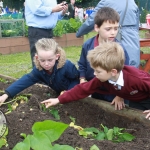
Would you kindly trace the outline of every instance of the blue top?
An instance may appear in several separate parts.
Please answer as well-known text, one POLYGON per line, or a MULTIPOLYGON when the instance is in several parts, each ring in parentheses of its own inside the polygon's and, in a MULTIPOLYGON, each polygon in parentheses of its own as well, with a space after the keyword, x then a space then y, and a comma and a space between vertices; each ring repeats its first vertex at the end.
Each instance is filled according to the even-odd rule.
POLYGON ((53 29, 56 25, 58 20, 62 18, 62 12, 56 12, 52 13, 52 8, 56 6, 57 4, 56 0, 26 0, 25 5, 25 12, 26 24, 29 26, 40 28, 47 29, 53 29))
POLYGON ((13 97, 14 96, 23 90, 36 83, 42 82, 49 86, 50 87, 58 93, 62 92, 60 91, 68 90, 75 86, 77 84, 79 84, 79 73, 77 69, 73 63, 68 60, 67 60, 63 67, 58 69, 57 68, 57 62, 55 65, 53 69, 53 71, 50 75, 46 70, 41 70, 39 71, 35 66, 33 69, 30 73, 25 75, 15 82, 8 87, 5 91, 7 93, 9 97, 13 97))
MULTIPOLYGON (((98 35, 94 37, 89 39, 83 44, 81 54, 80 59, 78 63, 80 75, 80 77, 83 77, 88 81, 94 78, 95 77, 94 75, 94 71, 91 67, 89 61, 88 63, 87 57, 88 51, 92 50, 93 48, 94 50, 94 47, 98 46, 98 35)), ((125 49, 126 48, 122 48, 124 49, 126 59, 125 60, 125 65, 129 65, 129 57, 125 49)), ((117 40, 114 41, 118 42, 117 40)), ((122 44, 121 46, 123 47, 122 44)))

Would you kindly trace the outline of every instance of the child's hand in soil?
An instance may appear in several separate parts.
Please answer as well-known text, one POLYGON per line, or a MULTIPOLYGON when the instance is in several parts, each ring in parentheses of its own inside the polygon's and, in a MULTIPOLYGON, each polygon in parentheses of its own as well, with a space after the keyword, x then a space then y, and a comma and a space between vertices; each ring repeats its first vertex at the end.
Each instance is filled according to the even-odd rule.
POLYGON ((0 96, 0 106, 3 104, 8 97, 8 95, 6 94, 2 94, 4 95, 0 96))
POLYGON ((117 96, 113 99, 113 100, 111 104, 114 105, 115 103, 115 110, 120 110, 124 108, 125 107, 124 100, 124 99, 117 96))
POLYGON ((57 98, 52 98, 54 99, 49 99, 41 102, 43 105, 44 103, 46 108, 47 108, 55 105, 59 103, 59 99, 57 98))
POLYGON ((145 118, 150 120, 150 110, 146 110, 142 113, 147 114, 145 118))

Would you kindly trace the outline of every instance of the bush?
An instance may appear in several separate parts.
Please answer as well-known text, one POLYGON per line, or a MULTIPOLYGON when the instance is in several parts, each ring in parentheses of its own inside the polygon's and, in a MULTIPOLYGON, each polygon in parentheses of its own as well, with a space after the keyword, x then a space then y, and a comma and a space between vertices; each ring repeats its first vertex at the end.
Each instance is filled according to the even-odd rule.
POLYGON ((72 18, 68 20, 62 20, 58 21, 57 25, 56 26, 53 30, 54 37, 55 36, 61 36, 66 33, 75 33, 79 28, 82 24, 82 22, 78 19, 74 19, 72 18))

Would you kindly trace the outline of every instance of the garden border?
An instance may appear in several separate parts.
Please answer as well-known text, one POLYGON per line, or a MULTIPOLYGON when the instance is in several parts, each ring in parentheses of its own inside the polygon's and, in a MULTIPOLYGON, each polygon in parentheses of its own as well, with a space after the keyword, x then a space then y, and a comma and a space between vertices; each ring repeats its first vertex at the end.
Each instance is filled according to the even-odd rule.
MULTIPOLYGON (((108 102, 100 100, 99 100, 89 97, 82 99, 82 101, 87 102, 85 103, 96 105, 102 109, 107 112, 113 113, 121 117, 124 117, 132 121, 138 121, 138 122, 143 124, 147 126, 150 126, 150 121, 145 118, 145 114, 143 114, 143 111, 127 107, 122 110, 115 110, 114 108, 114 104, 113 106, 108 102)), ((6 79, 8 79, 12 81, 18 80, 9 76, 7 76, 0 74, 0 77, 6 79)), ((36 84, 35 86, 40 85, 38 86, 42 86, 40 84, 36 84)), ((47 87, 48 86, 42 85, 43 86, 47 87)))

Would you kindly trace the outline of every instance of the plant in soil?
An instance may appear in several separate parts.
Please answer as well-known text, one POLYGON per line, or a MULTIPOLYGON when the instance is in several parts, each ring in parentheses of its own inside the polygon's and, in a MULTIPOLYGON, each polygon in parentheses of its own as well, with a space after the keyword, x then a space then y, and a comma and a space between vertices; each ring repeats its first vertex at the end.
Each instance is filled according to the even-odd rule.
POLYGON ((59 138, 64 131, 68 126, 67 124, 62 123, 49 120, 46 120, 42 122, 37 122, 33 124, 32 130, 33 134, 31 135, 25 136, 25 137, 24 141, 17 144, 13 149, 14 150, 31 150, 29 149, 40 150, 42 149, 47 150, 74 150, 74 148, 68 145, 64 145, 54 144, 53 146, 53 142, 59 139, 59 138))
MULTIPOLYGON (((139 122, 134 118, 130 118, 129 115, 125 116, 122 116, 122 111, 118 111, 121 115, 116 114, 115 110, 109 111, 107 108, 107 111, 97 105, 91 103, 96 100, 90 98, 86 98, 88 99, 73 102, 62 105, 58 105, 54 107, 57 111, 58 109, 60 118, 59 122, 67 124, 68 127, 62 132, 58 139, 50 143, 53 149, 54 145, 67 145, 77 150, 115 150, 113 149, 120 150, 150 150, 150 128, 141 122, 139 122), (108 129, 108 130, 112 135, 112 129, 117 128, 114 130, 118 130, 122 133, 123 130, 120 131, 119 129, 125 128, 125 131, 132 135, 137 137, 131 141, 121 142, 113 142, 110 140, 98 140, 94 138, 84 138, 83 136, 79 135, 79 131, 73 127, 69 127, 70 122, 74 122, 73 126, 76 124, 82 129, 89 128, 96 128, 100 132, 105 130, 100 124, 105 125, 108 129)), ((0 148, 0 150, 11 150, 20 143, 26 141, 25 144, 29 144, 28 140, 25 140, 26 138, 30 140, 30 137, 34 138, 34 135, 41 135, 42 133, 42 138, 39 143, 43 146, 41 149, 44 149, 45 144, 41 144, 47 140, 43 141, 41 140, 45 138, 45 132, 36 131, 39 133, 35 134, 37 132, 33 130, 32 126, 38 122, 44 122, 44 120, 59 121, 54 118, 52 114, 47 111, 44 114, 39 105, 40 102, 51 97, 56 97, 58 96, 54 91, 47 87, 36 85, 34 85, 23 91, 19 94, 22 95, 28 93, 32 94, 31 95, 26 102, 22 103, 19 102, 15 110, 12 111, 6 115, 8 129, 9 131, 7 137, 7 144, 0 148), (50 92, 50 97, 46 94, 50 92)), ((0 90, 2 91, 8 87, 9 83, 0 82, 0 90)), ((1 105, 0 110, 4 113, 8 111, 7 105, 1 105)), ((109 103, 101 101, 99 102, 112 107, 109 103)), ((32 146, 36 146, 36 145, 31 142, 32 146)), ((126 112, 128 115, 128 108, 126 112)), ((34 139, 34 143, 37 141, 34 139)), ((94 131, 93 134, 96 135, 94 131)))

